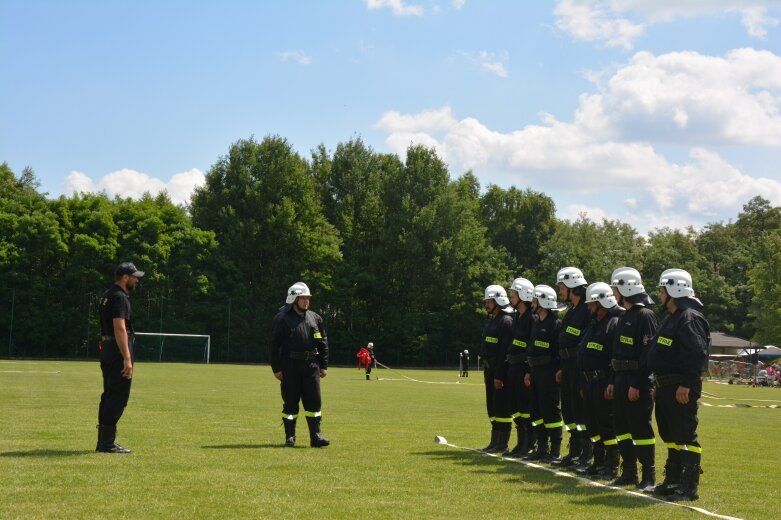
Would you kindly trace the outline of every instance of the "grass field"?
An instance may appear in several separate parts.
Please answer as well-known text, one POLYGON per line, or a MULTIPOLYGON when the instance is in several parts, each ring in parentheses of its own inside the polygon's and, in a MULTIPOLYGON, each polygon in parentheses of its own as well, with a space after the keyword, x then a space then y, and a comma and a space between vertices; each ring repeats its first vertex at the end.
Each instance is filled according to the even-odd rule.
MULTIPOLYGON (((97 362, 0 361, 0 518, 538 518, 555 516, 582 519, 708 518, 700 513, 577 482, 545 471, 434 443, 437 434, 460 446, 482 447, 489 438, 479 372, 457 384, 428 384, 408 380, 455 383, 457 371, 379 370, 380 380, 365 381, 362 371, 334 367, 323 382, 323 432, 333 443, 327 449, 283 448, 280 389, 268 366, 137 364, 130 403, 119 426, 118 441, 134 450, 132 455, 95 454, 95 415, 102 383, 97 362)), ((781 389, 739 387, 706 383, 705 391, 725 399, 703 398, 708 405, 751 404, 748 408, 704 406, 700 409, 700 434, 704 452, 699 507, 721 514, 745 518, 777 518, 776 496, 781 472, 781 410, 763 406, 781 404, 781 389)), ((664 466, 664 449, 657 443, 657 466, 664 466)), ((299 440, 308 440, 303 416, 299 426, 299 440)))

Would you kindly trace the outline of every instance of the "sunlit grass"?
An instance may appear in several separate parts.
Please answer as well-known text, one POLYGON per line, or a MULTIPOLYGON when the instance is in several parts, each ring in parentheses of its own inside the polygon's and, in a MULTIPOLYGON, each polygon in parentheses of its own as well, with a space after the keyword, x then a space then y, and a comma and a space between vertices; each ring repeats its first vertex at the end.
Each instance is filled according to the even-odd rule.
MULTIPOLYGON (((309 449, 304 420, 299 425, 299 449, 283 449, 280 390, 268 366, 196 365, 138 363, 130 403, 119 427, 118 441, 135 451, 130 456, 95 454, 95 416, 102 381, 97 363, 0 361, 0 517, 5 518, 547 518, 552 514, 579 518, 697 518, 698 513, 587 485, 519 464, 433 443, 437 434, 460 446, 483 446, 488 439, 480 373, 459 381, 456 371, 379 371, 380 380, 365 381, 362 371, 333 367, 323 382, 323 432, 333 443, 328 449, 309 449)), ((781 409, 702 407, 700 411, 704 470, 697 506, 719 513, 746 518, 767 518, 766 500, 776 492, 778 451, 781 444, 781 409)), ((750 398, 781 401, 781 389, 739 387, 706 383, 705 390, 727 400, 703 399, 714 406, 740 402, 762 407, 773 402, 737 401, 750 398)), ((664 450, 658 443, 657 466, 663 466, 664 450)))

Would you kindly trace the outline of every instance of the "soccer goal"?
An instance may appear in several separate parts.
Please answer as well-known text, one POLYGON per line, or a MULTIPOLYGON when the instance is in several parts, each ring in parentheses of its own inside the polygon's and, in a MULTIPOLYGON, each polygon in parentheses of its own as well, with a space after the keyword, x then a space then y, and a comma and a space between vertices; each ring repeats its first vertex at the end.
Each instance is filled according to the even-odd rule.
POLYGON ((209 364, 210 360, 210 335, 192 334, 136 332, 134 343, 134 356, 139 360, 151 361, 184 362, 204 363, 209 364))

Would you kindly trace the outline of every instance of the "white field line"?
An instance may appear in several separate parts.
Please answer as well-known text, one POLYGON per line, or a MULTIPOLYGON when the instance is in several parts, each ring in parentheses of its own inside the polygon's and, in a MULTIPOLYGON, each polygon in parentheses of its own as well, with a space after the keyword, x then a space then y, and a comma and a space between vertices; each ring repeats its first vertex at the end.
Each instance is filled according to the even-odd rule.
POLYGON ((691 505, 675 502, 668 502, 648 494, 643 493, 605 484, 558 470, 520 459, 515 458, 503 457, 501 455, 484 453, 476 449, 460 446, 450 443, 442 436, 436 436, 435 441, 437 444, 444 445, 454 448, 477 453, 509 462, 522 464, 529 467, 543 470, 558 476, 571 478, 588 485, 617 491, 657 503, 689 509, 711 517, 726 520, 743 520, 737 517, 722 515, 691 505))

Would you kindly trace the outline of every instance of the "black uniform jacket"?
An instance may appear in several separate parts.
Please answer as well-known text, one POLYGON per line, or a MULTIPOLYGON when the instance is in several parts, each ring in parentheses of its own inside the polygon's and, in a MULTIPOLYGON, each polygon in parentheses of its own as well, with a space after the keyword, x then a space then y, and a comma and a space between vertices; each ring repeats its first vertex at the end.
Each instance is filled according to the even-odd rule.
POLYGON ((658 319, 651 309, 641 305, 633 305, 619 320, 613 344, 613 358, 618 360, 631 361, 637 361, 638 369, 627 372, 629 376, 629 386, 639 389, 651 374, 646 364, 648 348, 658 326, 658 319))
POLYGON ((549 363, 544 363, 547 366, 559 367, 559 359, 558 355, 559 347, 559 338, 561 327, 561 322, 554 312, 549 312, 548 316, 544 319, 535 321, 533 325, 527 354, 527 358, 541 358, 547 355, 550 359, 549 363))
POLYGON ((531 336, 532 328, 537 319, 536 314, 532 313, 531 309, 527 308, 523 314, 516 314, 513 323, 513 337, 511 345, 507 352, 508 356, 523 356, 523 364, 526 365, 525 361, 531 336))
POLYGON ((312 352, 317 351, 316 360, 321 369, 326 369, 328 365, 328 347, 326 333, 322 318, 317 314, 308 310, 302 315, 297 314, 291 305, 285 305, 273 319, 269 352, 269 356, 272 369, 275 373, 282 370, 283 362, 290 359, 290 352, 312 352))
POLYGON ((616 305, 608 310, 601 320, 593 318, 584 335, 578 348, 578 368, 583 371, 593 371, 602 370, 609 374, 612 355, 612 347, 619 319, 625 313, 624 309, 616 305))
POLYGON ((486 366, 494 369, 494 378, 504 381, 506 377, 507 371, 506 355, 513 338, 513 319, 511 314, 501 311, 496 316, 488 318, 483 330, 480 357, 486 362, 486 366))
MULTIPOLYGON (((559 350, 568 349, 570 356, 564 363, 575 363, 576 350, 583 337, 583 335, 591 320, 591 316, 585 303, 582 299, 577 305, 569 309, 561 320, 561 330, 559 338, 559 350)), ((560 355, 564 359, 565 355, 560 355)))
POLYGON ((687 298, 680 298, 675 301, 679 308, 664 319, 652 341, 648 356, 648 365, 650 370, 656 374, 680 374, 682 379, 681 386, 689 388, 701 377, 702 372, 707 369, 710 341, 710 331, 709 324, 701 312, 702 306, 695 300, 687 298))

